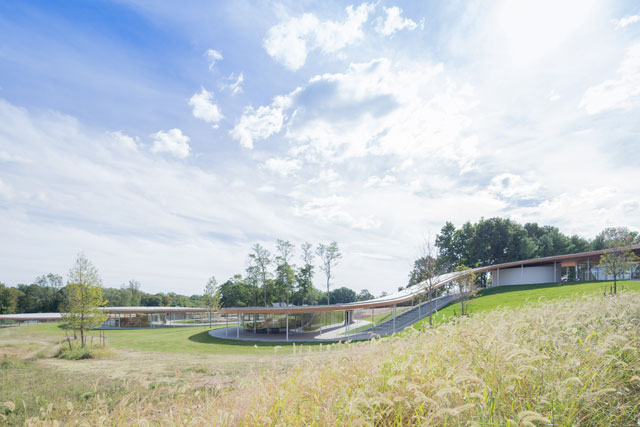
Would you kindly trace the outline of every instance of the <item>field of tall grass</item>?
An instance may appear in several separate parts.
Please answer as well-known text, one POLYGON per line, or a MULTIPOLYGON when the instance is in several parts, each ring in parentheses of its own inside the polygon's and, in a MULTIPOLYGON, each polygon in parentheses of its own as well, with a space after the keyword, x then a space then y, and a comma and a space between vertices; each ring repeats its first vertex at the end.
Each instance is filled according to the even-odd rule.
MULTIPOLYGON (((138 378, 85 385, 69 394, 44 402, 37 412, 20 419, 15 415, 22 403, 18 400, 0 402, 0 422, 22 421, 27 425, 113 425, 346 425, 638 425, 640 419, 640 293, 626 292, 614 297, 592 296, 537 303, 518 309, 501 309, 456 320, 422 332, 412 331, 405 335, 362 343, 343 343, 298 351, 293 364, 285 366, 278 363, 279 356, 268 356, 231 379, 207 375, 207 367, 191 372, 188 381, 165 383, 138 378)), ((6 366, 2 375, 25 368, 6 366)))

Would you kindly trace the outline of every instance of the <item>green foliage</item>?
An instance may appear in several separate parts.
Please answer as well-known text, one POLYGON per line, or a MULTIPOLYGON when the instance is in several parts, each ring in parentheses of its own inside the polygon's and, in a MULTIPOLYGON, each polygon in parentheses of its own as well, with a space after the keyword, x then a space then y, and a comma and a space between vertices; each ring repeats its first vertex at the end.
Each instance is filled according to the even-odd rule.
POLYGON ((327 245, 320 243, 315 251, 321 260, 320 269, 325 273, 327 293, 327 304, 331 304, 330 293, 330 283, 332 276, 332 270, 338 263, 342 256, 336 241, 334 241, 327 245))
POLYGON ((0 314, 11 314, 15 313, 18 306, 19 291, 14 288, 8 287, 0 282, 0 314))
POLYGON ((363 301, 373 299, 375 298, 373 294, 372 294, 366 289, 362 289, 358 294, 356 299, 358 300, 356 301, 363 301))
POLYGON ((460 265, 456 267, 455 271, 461 274, 456 278, 456 282, 459 287, 460 291, 460 295, 461 315, 466 315, 468 312, 468 308, 466 302, 468 299, 472 297, 475 291, 476 276, 470 268, 464 265, 460 265))
POLYGON ((623 227, 607 228, 601 234, 607 251, 600 257, 600 265, 604 267, 607 274, 613 276, 614 280, 613 291, 614 295, 617 291, 617 280, 619 276, 631 269, 638 260, 637 256, 632 252, 631 247, 635 239, 634 234, 630 233, 628 229, 623 227))
POLYGON ((330 299, 333 304, 338 304, 354 302, 357 299, 355 291, 349 288, 345 287, 341 287, 335 289, 330 292, 330 299))
POLYGON ((76 263, 69 273, 68 284, 65 289, 65 298, 62 307, 62 313, 64 322, 72 328, 80 332, 81 340, 81 346, 85 347, 85 331, 99 326, 107 319, 107 315, 97 308, 105 305, 101 285, 102 281, 97 270, 89 260, 81 254, 77 258, 76 263))
POLYGON ((111 350, 100 345, 87 345, 83 346, 73 341, 70 349, 67 343, 61 345, 55 355, 56 358, 68 360, 77 360, 108 357, 112 355, 111 350))
MULTIPOLYGON (((444 272, 451 271, 458 265, 464 264, 472 268, 476 267, 541 257, 576 253, 605 248, 606 238, 603 233, 599 234, 592 242, 576 235, 569 236, 560 232, 558 228, 550 226, 540 226, 536 223, 529 223, 522 225, 509 219, 496 218, 482 219, 476 223, 467 222, 457 229, 452 222, 447 222, 436 237, 435 244, 439 251, 439 270, 444 272)), ((417 260, 409 276, 409 284, 417 283, 421 277, 420 264, 417 260)), ((630 233, 635 240, 638 233, 630 233)), ((478 280, 484 280, 484 276, 479 276, 478 280)))
POLYGON ((251 287, 248 285, 246 280, 240 274, 236 274, 230 279, 223 283, 220 287, 220 291, 221 307, 245 307, 251 305, 255 295, 251 287))

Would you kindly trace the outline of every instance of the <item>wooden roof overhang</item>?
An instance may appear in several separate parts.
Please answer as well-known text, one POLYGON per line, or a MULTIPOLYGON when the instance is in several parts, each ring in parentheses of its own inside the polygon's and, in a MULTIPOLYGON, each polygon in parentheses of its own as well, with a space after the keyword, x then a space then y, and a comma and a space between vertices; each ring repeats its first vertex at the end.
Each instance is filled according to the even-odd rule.
MULTIPOLYGON (((263 314, 282 315, 296 313, 303 313, 333 311, 343 311, 387 307, 410 301, 420 294, 426 293, 426 289, 421 286, 417 285, 408 289, 415 289, 415 291, 401 296, 384 299, 382 298, 346 304, 278 307, 235 307, 223 308, 217 312, 221 314, 263 314)), ((484 267, 480 267, 472 269, 475 274, 495 271, 498 269, 503 269, 514 268, 524 266, 535 266, 548 265, 556 262, 579 261, 602 255, 608 250, 600 250, 573 254, 546 257, 492 265, 484 267)), ((434 289, 439 288, 455 280, 458 275, 449 273, 447 278, 438 282, 434 289)), ((640 244, 631 246, 634 253, 640 254, 640 244)))

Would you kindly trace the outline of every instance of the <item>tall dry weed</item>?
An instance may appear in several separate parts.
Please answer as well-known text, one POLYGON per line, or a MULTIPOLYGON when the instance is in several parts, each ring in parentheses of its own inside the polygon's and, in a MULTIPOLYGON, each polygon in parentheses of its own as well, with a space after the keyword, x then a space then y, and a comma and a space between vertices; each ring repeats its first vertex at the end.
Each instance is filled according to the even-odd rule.
POLYGON ((624 293, 616 297, 593 297, 536 304, 516 310, 500 310, 456 320, 444 325, 421 332, 411 330, 405 335, 359 343, 339 343, 316 350, 318 358, 298 350, 296 364, 284 370, 275 363, 278 354, 265 358, 262 366, 248 367, 246 374, 233 383, 215 387, 194 388, 173 386, 147 387, 127 395, 115 406, 102 399, 99 392, 82 406, 69 405, 68 417, 55 419, 45 408, 39 417, 29 420, 28 425, 62 423, 69 425, 89 424, 110 425, 313 425, 317 426, 374 425, 637 425, 640 415, 640 294, 624 293))

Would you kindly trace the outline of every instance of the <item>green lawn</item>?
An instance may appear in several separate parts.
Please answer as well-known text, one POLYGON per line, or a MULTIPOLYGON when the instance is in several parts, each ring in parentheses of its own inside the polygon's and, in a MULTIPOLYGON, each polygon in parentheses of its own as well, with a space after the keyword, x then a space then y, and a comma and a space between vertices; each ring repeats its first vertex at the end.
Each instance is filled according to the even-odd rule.
MULTIPOLYGON (((484 312, 499 308, 513 308, 542 300, 551 300, 560 298, 577 297, 586 294, 600 293, 612 286, 613 282, 607 281, 599 281, 595 282, 565 282, 546 284, 502 286, 484 289, 478 292, 478 296, 470 301, 471 313, 477 313, 484 312)), ((460 311, 460 302, 446 307, 438 312, 434 317, 434 322, 439 323, 454 316, 454 310, 458 315, 460 311)), ((636 291, 640 291, 640 281, 618 281, 618 291, 622 289, 636 291)), ((412 325, 417 329, 421 328, 428 321, 428 317, 412 325)))
MULTIPOLYGON (((116 349, 126 349, 135 351, 204 354, 272 354, 275 346, 283 346, 281 352, 288 353, 292 351, 292 347, 289 343, 236 341, 213 338, 208 333, 209 327, 183 327, 173 328, 118 330, 106 330, 107 344, 116 349)), ((534 285, 503 286, 482 290, 477 297, 470 301, 471 313, 479 313, 498 308, 512 308, 543 299, 549 300, 599 292, 610 286, 612 282, 576 282, 534 285)), ((57 324, 40 324, 0 329, 0 341, 9 340, 61 342, 65 337, 65 331, 57 324)), ((437 323, 454 316, 454 311, 460 313, 460 304, 453 304, 438 312, 435 317, 437 323)), ((640 291, 640 281, 621 281, 618 286, 627 290, 640 291)), ((377 324, 383 321, 388 314, 376 315, 377 324)), ((420 328, 428 318, 414 324, 414 328, 420 328)), ((305 347, 318 344, 306 343, 305 347)), ((97 336, 97 330, 91 333, 97 336)), ((298 344, 298 348, 303 346, 298 344)))
MULTIPOLYGON (((273 354, 273 346, 290 346, 290 344, 281 342, 259 342, 224 340, 212 337, 208 334, 209 327, 181 327, 177 328, 137 329, 105 330, 108 345, 116 349, 125 349, 137 351, 203 354, 273 354)), ((57 340, 61 341, 65 339, 65 330, 55 323, 47 323, 0 329, 0 342, 4 339, 36 340, 57 340)), ((88 335, 94 335, 97 343, 98 331, 91 331, 88 335)), ((282 348, 281 353, 292 352, 292 348, 282 348)), ((311 343, 303 346, 315 345, 311 343)), ((297 344, 298 348, 304 345, 297 344)))

